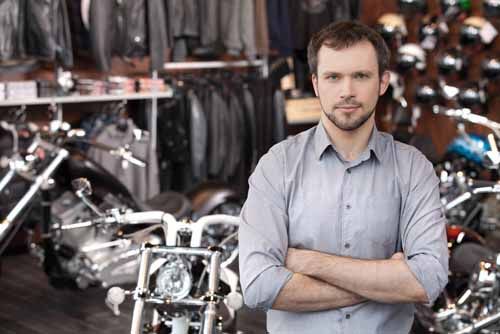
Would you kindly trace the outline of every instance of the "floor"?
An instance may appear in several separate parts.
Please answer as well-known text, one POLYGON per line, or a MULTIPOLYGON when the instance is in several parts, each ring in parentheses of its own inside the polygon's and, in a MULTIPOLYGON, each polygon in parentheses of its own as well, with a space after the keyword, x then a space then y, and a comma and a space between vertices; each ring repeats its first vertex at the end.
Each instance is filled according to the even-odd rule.
MULTIPOLYGON (((0 283, 0 334, 45 334, 49 333, 68 334, 100 334, 121 334, 129 332, 131 316, 132 304, 125 302, 121 308, 122 316, 115 317, 105 305, 104 301, 106 290, 99 288, 90 288, 86 290, 56 289, 50 286, 42 269, 34 258, 27 254, 2 256, 1 260, 0 283)), ((256 334, 265 333, 265 317, 263 313, 244 309, 238 314, 237 329, 243 334, 256 334)))

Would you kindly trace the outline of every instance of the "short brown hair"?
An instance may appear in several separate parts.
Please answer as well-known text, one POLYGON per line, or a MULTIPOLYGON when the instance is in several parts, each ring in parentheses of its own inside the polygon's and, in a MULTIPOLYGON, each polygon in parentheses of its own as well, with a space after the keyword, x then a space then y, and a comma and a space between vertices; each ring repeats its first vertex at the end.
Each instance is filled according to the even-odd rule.
POLYGON ((389 65, 390 56, 390 52, 384 40, 379 33, 362 23, 354 21, 343 21, 332 23, 326 26, 312 36, 308 46, 308 63, 311 74, 317 74, 318 58, 318 52, 323 45, 334 50, 341 50, 352 46, 363 41, 369 41, 373 46, 376 52, 378 61, 379 77, 386 71, 389 65))

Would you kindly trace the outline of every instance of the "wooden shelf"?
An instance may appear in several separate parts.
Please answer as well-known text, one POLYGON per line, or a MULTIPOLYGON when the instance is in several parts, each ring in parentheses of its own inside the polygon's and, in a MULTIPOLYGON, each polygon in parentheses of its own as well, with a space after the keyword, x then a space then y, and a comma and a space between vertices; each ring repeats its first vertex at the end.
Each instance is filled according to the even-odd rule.
POLYGON ((290 99, 286 101, 286 117, 288 124, 305 124, 316 123, 319 121, 321 113, 321 107, 318 99, 314 97, 315 98, 290 99))

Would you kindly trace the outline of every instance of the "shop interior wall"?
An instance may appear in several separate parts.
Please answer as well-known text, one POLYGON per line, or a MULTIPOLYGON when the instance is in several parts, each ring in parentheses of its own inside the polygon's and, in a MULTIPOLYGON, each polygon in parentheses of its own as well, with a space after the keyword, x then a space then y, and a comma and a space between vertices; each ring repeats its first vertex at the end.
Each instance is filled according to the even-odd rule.
MULTIPOLYGON (((404 76, 405 88, 405 96, 411 108, 415 102, 415 90, 419 83, 432 79, 437 79, 438 73, 436 61, 439 53, 448 48, 459 44, 459 31, 461 24, 461 20, 456 20, 448 24, 450 31, 447 40, 442 40, 438 43, 437 48, 427 53, 427 69, 422 74, 415 70, 404 76)), ((447 146, 456 135, 456 121, 445 116, 434 115, 429 107, 423 107, 421 117, 418 122, 416 133, 425 134, 431 137, 440 155, 444 153, 447 146)), ((447 83, 460 87, 468 82, 477 82, 481 77, 481 61, 488 56, 500 57, 500 35, 487 48, 483 46, 467 47, 463 50, 470 62, 467 71, 466 81, 457 76, 447 79, 447 83)), ((375 26, 378 18, 385 13, 399 13, 398 0, 363 0, 360 20, 371 26, 375 26)), ((425 15, 441 15, 440 0, 427 0, 428 7, 427 14, 423 14, 416 12, 404 18, 408 29, 407 43, 418 43, 419 27, 425 15)), ((500 121, 500 81, 489 83, 487 89, 488 100, 486 110, 473 109, 473 112, 482 113, 493 121, 500 121)), ((482 0, 471 0, 471 7, 469 16, 484 16, 482 0)), ((380 128, 388 131, 390 125, 383 121, 386 110, 381 102, 377 111, 377 123, 380 128)), ((490 132, 483 127, 474 125, 467 125, 466 129, 471 132, 486 135, 490 132)), ((500 33, 500 17, 493 18, 487 18, 500 33)), ((392 61, 394 62, 396 50, 392 49, 392 61)))
MULTIPOLYGON (((405 95, 410 107, 415 103, 414 93, 418 84, 430 79, 436 79, 438 75, 436 63, 436 57, 442 50, 459 44, 459 36, 460 20, 449 23, 450 32, 446 41, 440 41, 436 49, 427 54, 427 68, 425 72, 421 73, 414 71, 404 76, 405 88, 405 95)), ((456 122, 448 117, 432 114, 430 107, 423 107, 421 117, 416 128, 416 133, 429 135, 435 144, 439 154, 444 153, 446 147, 456 134, 456 122)), ((113 59, 112 71, 108 73, 98 72, 92 62, 83 58, 77 58, 73 72, 80 77, 99 79, 111 75, 124 75, 134 77, 149 76, 149 62, 147 58, 134 60, 131 65, 118 58, 113 59)), ((462 80, 458 77, 447 79, 450 84, 460 86, 469 81, 477 81, 481 76, 480 64, 484 57, 490 55, 498 57, 500 53, 500 36, 497 36, 493 43, 486 50, 483 46, 463 49, 470 59, 470 64, 467 70, 467 80, 462 80)), ((384 13, 399 12, 398 0, 362 0, 360 20, 371 26, 375 26, 378 18, 384 13)), ((48 64, 32 72, 21 74, 10 74, 0 73, 0 81, 17 80, 54 79, 54 69, 48 64)), ((487 88, 488 98, 488 103, 486 116, 495 121, 500 121, 500 82, 490 82, 487 88)), ((418 28, 425 14, 415 13, 410 17, 405 18, 408 30, 407 43, 418 43, 418 28)), ((72 104, 64 106, 64 116, 67 121, 75 121, 81 117, 81 112, 92 111, 92 104, 85 104, 78 105, 72 104)), ((390 122, 386 121, 387 106, 382 101, 379 105, 377 112, 377 123, 380 130, 390 131, 390 122)), ((45 111, 47 106, 29 106, 27 110, 31 111, 32 119, 46 119, 45 111)), ((441 15, 440 0, 427 0, 428 6, 427 15, 441 15)), ((483 16, 482 0, 472 0, 470 15, 483 16)), ((489 131, 479 126, 467 125, 467 130, 486 135, 489 131)), ((498 31, 500 31, 500 18, 488 18, 498 31)), ((393 56, 397 50, 392 50, 393 56)))

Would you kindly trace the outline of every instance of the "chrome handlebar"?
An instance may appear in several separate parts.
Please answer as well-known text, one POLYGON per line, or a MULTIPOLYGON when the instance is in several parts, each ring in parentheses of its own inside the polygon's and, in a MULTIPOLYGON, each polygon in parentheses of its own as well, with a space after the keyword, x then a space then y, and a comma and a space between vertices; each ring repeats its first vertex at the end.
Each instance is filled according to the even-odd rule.
POLYGON ((500 192, 500 184, 495 184, 495 185, 484 187, 475 188, 475 189, 468 191, 462 194, 445 205, 445 211, 448 211, 452 209, 462 203, 470 199, 473 195, 490 193, 491 194, 499 194, 500 192))
POLYGON ((500 123, 489 120, 488 118, 474 113, 468 108, 456 108, 458 109, 451 108, 447 108, 438 105, 434 105, 432 109, 434 114, 439 114, 455 118, 472 123, 484 126, 490 129, 494 132, 498 139, 500 139, 500 123))

